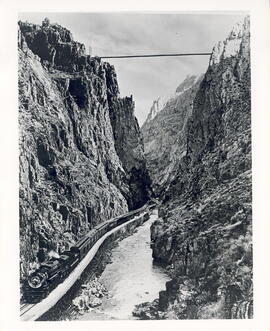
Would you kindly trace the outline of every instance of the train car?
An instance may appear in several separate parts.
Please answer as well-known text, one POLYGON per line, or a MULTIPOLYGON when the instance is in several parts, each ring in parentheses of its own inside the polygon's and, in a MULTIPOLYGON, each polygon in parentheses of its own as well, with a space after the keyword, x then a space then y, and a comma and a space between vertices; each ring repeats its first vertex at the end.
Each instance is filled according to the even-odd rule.
POLYGON ((98 240, 100 238, 99 233, 95 227, 94 229, 89 232, 88 231, 87 237, 89 238, 88 247, 88 251, 92 246, 93 248, 93 246, 98 240))
POLYGON ((82 260, 88 252, 89 250, 93 245, 95 241, 97 232, 95 228, 93 229, 87 233, 87 235, 80 239, 75 245, 70 248, 71 252, 75 252, 79 254, 80 261, 81 260, 82 260))
POLYGON ((106 222, 108 222, 108 226, 107 227, 108 231, 109 231, 116 227, 117 225, 118 217, 116 217, 108 221, 106 222))
POLYGON ((98 236, 99 238, 104 235, 107 231, 108 225, 108 221, 105 221, 101 223, 96 226, 95 227, 95 228, 97 231, 98 232, 98 236))
POLYGON ((117 226, 118 226, 130 220, 134 217, 138 215, 144 210, 145 210, 145 206, 144 206, 139 209, 131 211, 119 217, 117 221, 117 226))
POLYGON ((117 226, 121 225, 126 222, 130 219, 130 217, 127 213, 126 215, 122 216, 117 219, 117 226))

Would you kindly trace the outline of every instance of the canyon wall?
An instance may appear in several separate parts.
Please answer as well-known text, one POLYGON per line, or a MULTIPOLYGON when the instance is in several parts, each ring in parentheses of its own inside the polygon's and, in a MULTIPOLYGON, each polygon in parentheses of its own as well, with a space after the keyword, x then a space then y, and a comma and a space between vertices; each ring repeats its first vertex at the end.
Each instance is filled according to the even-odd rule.
POLYGON ((235 27, 224 42, 220 42, 214 47, 207 71, 200 81, 179 97, 179 104, 174 102, 172 111, 169 103, 142 128, 146 146, 146 154, 154 189, 160 199, 159 220, 152 225, 151 236, 154 260, 165 265, 173 279, 166 284, 166 291, 161 291, 158 302, 138 307, 136 314, 144 316, 146 312, 156 311, 147 318, 195 319, 200 318, 251 318, 253 313, 252 268, 252 228, 251 137, 251 108, 249 21, 247 17, 243 24, 235 27))
POLYGON ((31 263, 45 259, 50 251, 58 252, 67 249, 97 223, 143 205, 148 200, 149 182, 146 168, 141 134, 134 113, 134 103, 132 98, 120 98, 116 74, 113 66, 97 57, 92 57, 86 54, 84 45, 73 40, 71 32, 57 24, 51 24, 45 20, 41 26, 28 23, 19 22, 18 35, 19 68, 18 77, 19 101, 19 144, 20 188, 19 192, 20 214, 20 238, 21 272, 22 278, 28 273, 31 263))
POLYGON ((156 196, 164 195, 168 186, 174 179, 178 170, 178 165, 179 161, 186 153, 188 120, 192 113, 193 105, 193 101, 200 85, 202 79, 202 75, 198 77, 194 76, 187 76, 185 80, 179 85, 173 95, 164 98, 160 98, 154 101, 146 121, 142 126, 142 131, 144 138, 145 153, 147 165, 152 182, 152 186, 156 196))

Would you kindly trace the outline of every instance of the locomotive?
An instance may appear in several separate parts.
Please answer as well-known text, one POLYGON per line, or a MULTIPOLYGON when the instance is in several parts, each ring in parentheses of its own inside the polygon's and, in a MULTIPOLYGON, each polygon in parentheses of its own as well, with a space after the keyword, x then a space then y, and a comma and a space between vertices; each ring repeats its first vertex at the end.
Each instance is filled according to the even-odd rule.
POLYGON ((97 225, 73 246, 68 250, 64 251, 59 258, 51 257, 48 261, 41 263, 39 268, 32 273, 25 282, 23 289, 23 297, 25 302, 30 303, 34 303, 38 302, 47 296, 51 291, 54 288, 67 277, 69 273, 73 270, 86 255, 93 246, 105 233, 122 224, 128 221, 132 216, 136 216, 146 209, 150 210, 154 208, 157 204, 153 201, 138 209, 125 214, 103 222, 97 225))

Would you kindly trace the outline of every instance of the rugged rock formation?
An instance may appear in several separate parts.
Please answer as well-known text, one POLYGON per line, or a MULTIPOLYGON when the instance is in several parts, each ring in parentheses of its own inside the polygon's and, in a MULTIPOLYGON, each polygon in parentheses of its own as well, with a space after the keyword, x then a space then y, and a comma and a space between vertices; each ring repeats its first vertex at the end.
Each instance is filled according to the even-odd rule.
POLYGON ((178 169, 178 162, 186 153, 188 120, 191 115, 193 107, 193 101, 197 92, 203 76, 198 77, 194 76, 187 76, 185 80, 180 84, 173 95, 162 99, 164 100, 162 109, 158 109, 161 98, 155 100, 151 109, 148 117, 142 127, 142 132, 144 137, 145 151, 148 169, 151 176, 152 184, 155 193, 158 197, 164 191, 173 180, 178 169))
MULTIPOLYGON (((199 78, 194 75, 188 75, 184 81, 179 85, 174 93, 170 95, 161 96, 154 100, 152 106, 145 122, 143 125, 144 128, 148 127, 149 122, 153 120, 158 113, 165 108, 165 107, 173 102, 174 106, 179 105, 179 102, 175 99, 179 99, 177 97, 181 95, 184 92, 189 89, 195 84, 198 79, 199 78)), ((147 128, 143 131, 147 134, 147 128)))
POLYGON ((46 251, 60 251, 69 246, 99 222, 142 205, 148 198, 148 182, 142 179, 146 173, 142 141, 137 122, 134 116, 134 102, 129 98, 120 99, 116 75, 113 66, 100 60, 86 55, 84 45, 74 41, 70 32, 61 26, 44 21, 42 26, 19 22, 18 40, 19 50, 19 114, 20 136, 20 232, 22 277, 28 272, 30 265, 38 256, 39 260, 46 258, 46 251))
POLYGON ((190 318, 252 318, 252 235, 251 188, 251 120, 249 19, 246 18, 243 25, 238 25, 224 42, 220 42, 214 47, 207 72, 194 93, 195 97, 192 105, 192 94, 188 106, 184 111, 182 103, 174 110, 174 119, 170 122, 171 111, 168 105, 150 122, 142 128, 146 142, 146 151, 156 192, 160 192, 163 201, 160 210, 160 219, 153 224, 151 233, 152 239, 153 257, 169 267, 173 280, 166 285, 166 291, 160 293, 158 310, 163 311, 163 318, 185 319, 190 318), (158 145, 165 145, 160 158, 158 154, 154 157, 158 145), (159 173, 168 174, 158 187, 159 173), (181 123, 175 124, 177 109, 181 123), (159 129, 162 133, 162 138, 156 137, 159 129), (165 149, 173 145, 167 153, 165 149), (163 162, 164 155, 168 159, 163 162))
POLYGON ((144 149, 143 140, 137 120, 134 116, 134 102, 133 102, 132 96, 121 99, 114 97, 109 99, 109 111, 111 123, 112 125, 116 151, 122 163, 124 169, 128 176, 128 184, 130 189, 129 193, 126 197, 130 208, 136 208, 141 206, 148 198, 150 190, 150 180, 144 157, 144 149))

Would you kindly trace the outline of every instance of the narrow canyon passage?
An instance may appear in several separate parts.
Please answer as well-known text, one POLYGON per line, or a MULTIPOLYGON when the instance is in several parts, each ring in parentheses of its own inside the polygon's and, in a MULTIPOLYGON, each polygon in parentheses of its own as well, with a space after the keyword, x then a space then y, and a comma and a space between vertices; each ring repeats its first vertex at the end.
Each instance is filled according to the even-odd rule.
POLYGON ((137 304, 147 301, 151 301, 158 298, 159 291, 165 289, 165 284, 169 279, 168 277, 160 267, 153 265, 152 260, 152 251, 150 247, 150 226, 157 218, 157 214, 154 212, 148 221, 143 225, 132 235, 122 240, 112 251, 111 263, 107 265, 99 280, 107 289, 109 293, 109 298, 104 299, 101 306, 80 316, 80 320, 109 319, 135 319, 132 315, 132 311, 137 304))
MULTIPOLYGON (((52 302, 40 301, 44 309, 34 316, 35 307, 22 306, 21 311, 27 310, 30 320, 116 320, 141 318, 150 319, 224 319, 253 318, 252 164, 251 119, 250 16, 242 15, 194 15, 154 15, 157 20, 151 21, 151 15, 140 14, 136 20, 120 18, 119 32, 123 43, 110 54, 125 54, 127 43, 144 21, 157 45, 149 45, 149 55, 161 47, 162 40, 170 40, 161 54, 179 54, 178 39, 173 41, 171 23, 194 51, 212 50, 208 62, 193 59, 185 60, 163 59, 120 60, 122 65, 117 65, 117 59, 102 60, 102 52, 86 51, 89 45, 73 39, 72 32, 61 25, 67 23, 59 16, 59 25, 46 17, 43 21, 30 23, 25 17, 18 22, 19 149, 20 249, 20 280, 22 303, 31 304, 59 286, 59 296, 52 302), (98 251, 89 251, 93 261, 84 260, 85 254, 109 230, 115 230, 119 224, 123 226, 104 240, 98 251), (74 276, 76 262, 88 264, 81 275, 74 276), (152 257, 167 266, 172 281, 165 285, 169 278, 165 269, 154 265, 152 257), (62 283, 67 275, 72 279, 72 286, 60 293, 62 283), (148 211, 154 208, 157 198, 160 219, 155 210, 148 221, 148 211), (147 206, 146 216, 135 220, 134 216, 142 212, 141 206, 147 206), (197 29, 189 29, 196 22, 197 29)), ((108 35, 111 40, 106 41, 104 50, 120 38, 100 30, 100 20, 108 23, 113 18, 109 15, 103 18, 93 15, 89 29, 96 44, 108 35)), ((138 50, 143 50, 143 40, 148 36, 141 32, 138 36, 138 50)), ((70 25, 76 35, 78 26, 70 25)), ((129 48, 137 55, 136 47, 129 48)))

